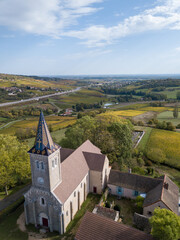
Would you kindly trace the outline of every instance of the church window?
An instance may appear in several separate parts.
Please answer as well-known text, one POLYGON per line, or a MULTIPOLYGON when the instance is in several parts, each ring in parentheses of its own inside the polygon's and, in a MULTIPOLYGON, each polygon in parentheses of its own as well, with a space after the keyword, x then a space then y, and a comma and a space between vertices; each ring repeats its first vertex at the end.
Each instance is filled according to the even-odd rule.
POLYGON ((55 158, 55 165, 57 165, 57 158, 55 158))
POLYGON ((81 189, 82 187, 82 182, 81 184, 81 189))
POLYGON ((66 211, 66 216, 68 216, 68 211, 66 211))
POLYGON ((76 190, 74 193, 74 197, 76 197, 76 190))
POLYGON ((41 198, 41 205, 45 205, 45 199, 43 198, 41 198))
POLYGON ((56 167, 55 166, 55 163, 53 159, 52 161, 52 168, 56 167))
POLYGON ((44 169, 44 164, 45 163, 41 162, 41 169, 44 169))
POLYGON ((36 166, 38 170, 39 168, 39 161, 36 161, 36 166))

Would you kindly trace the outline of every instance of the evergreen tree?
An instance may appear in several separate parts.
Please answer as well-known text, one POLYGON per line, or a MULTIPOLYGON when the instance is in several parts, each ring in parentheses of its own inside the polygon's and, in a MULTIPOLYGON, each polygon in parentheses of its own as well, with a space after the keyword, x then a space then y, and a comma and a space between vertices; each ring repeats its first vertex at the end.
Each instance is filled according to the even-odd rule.
POLYGON ((176 105, 173 111, 173 114, 174 118, 178 118, 178 107, 176 105))

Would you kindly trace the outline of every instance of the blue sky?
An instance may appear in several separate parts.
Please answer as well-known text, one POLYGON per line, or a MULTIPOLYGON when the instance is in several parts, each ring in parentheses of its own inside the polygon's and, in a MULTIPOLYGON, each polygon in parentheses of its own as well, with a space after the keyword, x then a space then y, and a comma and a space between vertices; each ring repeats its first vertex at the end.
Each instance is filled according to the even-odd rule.
POLYGON ((91 74, 176 74, 180 73, 180 0, 71 0, 0 0, 0 73, 6 73, 36 75, 68 75, 91 74))

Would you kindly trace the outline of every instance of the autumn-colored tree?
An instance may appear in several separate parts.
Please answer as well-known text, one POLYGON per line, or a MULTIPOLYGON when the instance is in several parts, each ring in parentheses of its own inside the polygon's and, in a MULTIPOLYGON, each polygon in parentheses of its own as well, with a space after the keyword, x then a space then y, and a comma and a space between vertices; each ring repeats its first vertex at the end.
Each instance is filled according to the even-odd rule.
POLYGON ((19 142, 16 137, 8 135, 4 135, 0 134, 0 188, 4 188, 7 195, 8 195, 8 188, 13 186, 18 183, 23 182, 26 178, 30 177, 30 164, 29 157, 27 153, 28 147, 26 144, 22 143, 19 142))

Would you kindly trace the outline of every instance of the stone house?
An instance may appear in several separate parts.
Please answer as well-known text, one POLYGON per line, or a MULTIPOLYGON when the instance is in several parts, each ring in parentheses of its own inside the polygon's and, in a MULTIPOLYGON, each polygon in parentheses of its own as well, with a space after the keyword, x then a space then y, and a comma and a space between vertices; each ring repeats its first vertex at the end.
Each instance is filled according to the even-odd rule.
POLYGON ((143 205, 143 215, 150 217, 156 207, 165 208, 170 210, 177 214, 178 214, 178 209, 179 189, 176 184, 171 181, 169 177, 165 175, 158 178, 152 178, 130 173, 126 173, 114 170, 111 170, 109 177, 108 183, 108 187, 111 194, 116 195, 121 198, 124 197, 134 199, 141 194, 145 199, 143 205))
POLYGON ((24 206, 25 212, 26 224, 32 223, 36 226, 40 225, 49 228, 51 232, 54 231, 58 231, 61 235, 65 232, 68 225, 85 200, 89 192, 99 193, 100 194, 106 186, 109 176, 110 170, 108 158, 101 153, 100 149, 95 146, 88 140, 75 150, 71 149, 62 148, 53 141, 49 131, 42 112, 41 112, 36 136, 35 145, 29 150, 32 176, 32 185, 29 191, 24 195, 25 199, 24 206))

